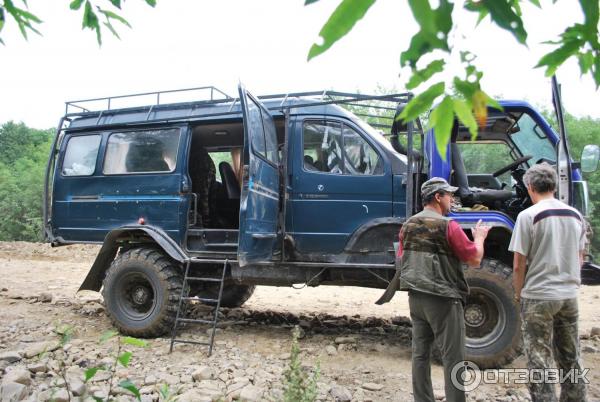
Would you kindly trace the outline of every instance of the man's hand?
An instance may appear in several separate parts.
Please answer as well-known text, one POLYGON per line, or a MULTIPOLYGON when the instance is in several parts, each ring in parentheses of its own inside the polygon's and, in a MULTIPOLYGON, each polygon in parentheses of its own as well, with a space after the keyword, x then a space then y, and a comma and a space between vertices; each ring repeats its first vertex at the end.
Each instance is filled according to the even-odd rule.
POLYGON ((482 245, 484 243, 483 242, 486 238, 490 229, 491 229, 491 226, 483 224, 481 218, 477 223, 475 227, 471 229, 472 234, 475 242, 481 242, 482 245))

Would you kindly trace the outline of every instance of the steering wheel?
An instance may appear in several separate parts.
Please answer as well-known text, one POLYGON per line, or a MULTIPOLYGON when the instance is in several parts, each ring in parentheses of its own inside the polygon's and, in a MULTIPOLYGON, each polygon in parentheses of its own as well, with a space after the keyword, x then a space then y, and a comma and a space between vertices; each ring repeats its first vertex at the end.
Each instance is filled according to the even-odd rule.
POLYGON ((531 155, 526 155, 520 158, 519 158, 510 164, 500 169, 493 173, 493 177, 497 177, 503 174, 516 168, 521 164, 533 158, 532 157, 531 155))

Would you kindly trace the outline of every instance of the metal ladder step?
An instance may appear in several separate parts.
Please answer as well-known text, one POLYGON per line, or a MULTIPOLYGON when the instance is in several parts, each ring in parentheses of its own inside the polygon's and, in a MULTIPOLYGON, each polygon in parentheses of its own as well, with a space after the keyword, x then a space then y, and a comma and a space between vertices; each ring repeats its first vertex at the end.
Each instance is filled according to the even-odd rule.
POLYGON ((177 322, 190 323, 194 323, 211 324, 215 323, 215 320, 194 319, 190 319, 181 318, 177 319, 177 322))
POLYGON ((224 282, 229 265, 229 260, 225 260, 222 271, 221 278, 199 277, 193 277, 189 276, 189 269, 191 264, 191 260, 186 261, 186 268, 176 316, 173 326, 169 353, 171 353, 175 343, 180 343, 204 345, 209 346, 208 356, 212 355, 212 350, 214 345, 214 341, 223 291, 224 282), (176 338, 179 323, 204 324, 211 324, 212 328, 208 342, 180 339, 176 338), (180 317, 184 303, 193 300, 215 304, 213 308, 213 320, 184 318, 180 317), (216 282, 220 283, 218 296, 217 299, 194 297, 190 297, 188 293, 189 289, 188 282, 190 281, 214 283, 216 282))
POLYGON ((219 278, 197 277, 186 277, 185 276, 184 281, 194 281, 213 282, 220 282, 223 280, 219 278))
POLYGON ((199 301, 205 303, 215 303, 219 301, 218 299, 205 298, 201 298, 196 296, 191 296, 193 297, 184 297, 183 300, 186 301, 199 301))

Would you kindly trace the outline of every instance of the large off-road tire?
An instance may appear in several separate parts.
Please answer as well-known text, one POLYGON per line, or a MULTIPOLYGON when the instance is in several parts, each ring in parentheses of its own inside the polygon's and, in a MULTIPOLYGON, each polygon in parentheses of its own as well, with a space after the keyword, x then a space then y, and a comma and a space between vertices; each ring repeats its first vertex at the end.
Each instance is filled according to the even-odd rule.
POLYGON ((481 368, 499 368, 509 363, 520 354, 521 346, 521 323, 518 306, 513 302, 512 269, 500 261, 488 259, 483 259, 480 269, 470 268, 464 272, 470 289, 465 309, 466 341, 466 359, 474 362, 481 368))
POLYGON ((138 337, 156 337, 164 334, 171 330, 176 316, 183 281, 181 271, 174 262, 157 249, 149 248, 135 248, 120 254, 111 264, 104 279, 102 292, 108 313, 115 327, 123 334, 138 337))
MULTIPOLYGON (((252 285, 244 285, 228 283, 225 283, 221 301, 221 306, 230 308, 237 307, 241 307, 252 295, 256 286, 252 285)), ((190 292, 190 296, 197 296, 202 298, 217 299, 219 290, 219 283, 201 288, 197 288, 191 287, 190 292)))

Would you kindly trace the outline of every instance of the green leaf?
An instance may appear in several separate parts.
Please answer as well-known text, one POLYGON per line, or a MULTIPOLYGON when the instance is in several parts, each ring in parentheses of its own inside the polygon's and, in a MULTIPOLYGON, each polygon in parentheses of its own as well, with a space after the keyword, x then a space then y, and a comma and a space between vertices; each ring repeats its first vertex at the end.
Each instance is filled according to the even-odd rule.
POLYGON ((116 38, 120 40, 121 39, 117 32, 110 22, 106 21, 108 22, 104 22, 103 25, 105 25, 111 32, 116 38))
POLYGON ((146 347, 149 345, 147 341, 131 337, 122 337, 121 339, 122 343, 134 346, 141 347, 146 347))
POLYGON ((579 2, 585 17, 585 26, 586 26, 597 31, 597 26, 599 21, 600 13, 600 3, 596 0, 579 0, 579 2))
POLYGON ((70 4, 70 6, 69 6, 71 10, 79 10, 84 1, 85 0, 73 0, 70 4))
POLYGON ((459 79, 458 77, 454 77, 453 83, 456 90, 461 94, 467 99, 471 99, 476 90, 480 87, 477 83, 471 83, 467 81, 459 79))
POLYGON ((121 363, 122 366, 127 367, 128 367, 130 360, 132 356, 132 354, 133 353, 125 351, 127 352, 123 352, 117 359, 119 363, 121 363))
POLYGON ((100 343, 103 343, 112 338, 118 335, 118 332, 113 330, 109 330, 109 331, 104 332, 101 336, 99 340, 100 343))
POLYGON ((513 2, 509 0, 482 0, 481 3, 489 12, 491 19, 500 27, 511 32, 520 43, 525 44, 527 37, 527 32, 525 31, 521 17, 514 11, 512 6, 513 2))
POLYGON ((332 14, 321 30, 319 34, 323 40, 323 44, 313 44, 308 55, 308 61, 321 54, 331 47, 336 42, 348 33, 354 26, 366 13, 370 7, 374 4, 375 0, 343 0, 332 14))
POLYGON ((83 28, 89 28, 95 31, 98 43, 100 45, 102 44, 101 37, 101 32, 99 23, 97 15, 93 11, 91 4, 89 0, 87 0, 85 6, 84 10, 83 23, 83 28))
POLYGON ((436 147, 442 158, 445 162, 447 154, 447 144, 449 143, 454 119, 454 111, 452 99, 450 96, 446 96, 439 105, 432 110, 429 121, 430 128, 434 129, 436 147))
POLYGON ((406 88, 410 90, 415 88, 423 82, 427 81, 429 79, 435 74, 443 71, 445 63, 444 59, 439 59, 433 61, 422 70, 413 70, 413 74, 410 79, 406 86, 406 88))
POLYGON ((468 128, 471 135, 471 140, 475 140, 478 132, 478 128, 477 123, 474 116, 471 105, 466 101, 462 99, 458 98, 453 98, 453 104, 454 112, 463 125, 468 128))
POLYGON ((416 20, 420 26, 420 31, 412 37, 409 47, 406 51, 402 52, 400 61, 402 66, 410 65, 411 67, 415 68, 417 62, 423 55, 428 53, 435 49, 449 50, 447 39, 447 35, 452 26, 452 19, 451 15, 454 5, 446 0, 440 0, 440 6, 436 9, 432 9, 428 0, 410 0, 409 3, 412 12, 416 20))
POLYGON ((568 41, 562 46, 555 50, 547 54, 540 59, 535 67, 538 68, 538 67, 547 66, 545 74, 547 77, 552 76, 560 65, 567 59, 577 53, 579 49, 583 44, 583 42, 577 41, 568 41))
POLYGON ((101 9, 99 9, 100 12, 108 18, 106 19, 114 19, 131 28, 131 26, 128 21, 119 15, 113 12, 107 10, 101 9))
POLYGON ((536 6, 536 7, 541 8, 541 4, 540 4, 539 0, 530 0, 530 2, 536 6))
POLYGON ((445 87, 444 82, 440 82, 433 85, 425 91, 410 101, 406 106, 400 115, 400 117, 405 122, 411 121, 417 118, 419 115, 428 111, 436 98, 444 93, 445 87))
POLYGON ((25 10, 20 10, 20 13, 21 17, 25 19, 25 20, 32 21, 36 23, 40 23, 43 21, 38 18, 38 17, 31 13, 25 10))
POLYGON ((306 6, 317 2, 318 1, 320 0, 306 0, 304 5, 306 6))
POLYGON ((151 6, 151 7, 155 7, 156 5, 156 0, 145 0, 147 4, 151 6))
POLYGON ((502 111, 504 110, 502 106, 493 98, 486 94, 487 100, 487 105, 495 109, 502 111))
POLYGON ((438 30, 437 29, 434 13, 429 3, 429 0, 409 0, 408 2, 412 13, 416 21, 420 26, 422 31, 426 33, 427 35, 436 36, 438 30))
POLYGON ((94 377, 99 370, 103 370, 103 368, 101 367, 93 367, 84 371, 84 382, 86 382, 87 383, 90 379, 94 377))
POLYGON ((92 396, 92 398, 93 398, 95 402, 105 402, 105 400, 103 398, 99 397, 92 396))
POLYGON ((594 61, 594 57, 591 51, 581 54, 578 55, 578 59, 580 68, 582 75, 588 72, 592 68, 594 61))
POLYGON ((110 1, 116 8, 121 9, 121 0, 110 0, 110 1))
POLYGON ((600 86, 600 57, 596 57, 595 59, 593 73, 593 77, 596 84, 596 89, 597 91, 600 86))
POLYGON ((412 37, 409 47, 407 50, 401 53, 400 62, 401 66, 409 65, 414 68, 417 62, 422 55, 426 54, 435 49, 431 42, 427 40, 426 36, 421 31, 412 37))
POLYGON ((129 380, 124 380, 119 383, 120 387, 130 391, 131 392, 135 395, 138 400, 141 400, 141 396, 139 391, 137 387, 129 380))

